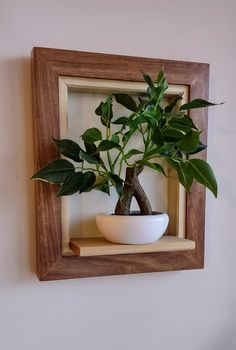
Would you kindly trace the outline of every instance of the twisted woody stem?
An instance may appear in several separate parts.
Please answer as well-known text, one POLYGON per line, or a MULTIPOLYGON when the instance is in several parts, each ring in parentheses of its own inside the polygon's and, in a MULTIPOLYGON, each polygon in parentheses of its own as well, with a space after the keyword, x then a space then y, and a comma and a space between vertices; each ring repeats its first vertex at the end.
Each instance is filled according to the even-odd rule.
POLYGON ((138 167, 126 167, 126 174, 122 197, 118 201, 116 205, 115 211, 115 215, 130 215, 130 210, 132 198, 135 197, 136 200, 140 209, 140 215, 152 215, 152 210, 151 205, 142 187, 139 182, 138 178, 139 174, 143 171, 143 167, 142 166, 138 167))

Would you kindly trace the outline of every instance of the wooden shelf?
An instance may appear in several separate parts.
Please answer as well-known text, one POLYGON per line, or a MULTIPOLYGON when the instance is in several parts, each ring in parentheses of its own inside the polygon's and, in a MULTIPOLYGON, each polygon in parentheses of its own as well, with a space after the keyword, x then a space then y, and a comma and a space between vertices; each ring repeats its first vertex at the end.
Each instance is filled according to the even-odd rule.
POLYGON ((128 254, 140 253, 163 252, 174 251, 195 250, 195 242, 191 240, 186 239, 173 236, 163 236, 161 239, 151 244, 137 245, 132 245, 114 244, 107 241, 103 238, 98 237, 96 238, 85 238, 71 239, 70 244, 70 249, 77 255, 82 257, 95 256, 109 255, 128 254))

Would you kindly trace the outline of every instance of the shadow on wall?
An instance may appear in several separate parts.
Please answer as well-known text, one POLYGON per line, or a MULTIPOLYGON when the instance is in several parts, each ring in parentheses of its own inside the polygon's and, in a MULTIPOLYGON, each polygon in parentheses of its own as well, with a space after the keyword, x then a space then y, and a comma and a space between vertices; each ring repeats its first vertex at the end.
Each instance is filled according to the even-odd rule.
MULTIPOLYGON (((0 175, 0 181, 4 186, 1 196, 1 204, 3 207, 3 214, 8 235, 6 239, 12 240, 6 244, 11 246, 11 257, 14 253, 14 263, 6 261, 8 279, 21 280, 29 279, 34 274, 36 269, 35 262, 35 222, 34 186, 29 180, 33 172, 33 138, 32 115, 31 73, 31 62, 30 58, 16 58, 7 60, 1 62, 1 80, 0 91, 3 103, 3 135, 5 147, 1 155, 1 163, 5 165, 6 173, 0 175)), ((9 259, 7 253, 6 258, 9 259)))

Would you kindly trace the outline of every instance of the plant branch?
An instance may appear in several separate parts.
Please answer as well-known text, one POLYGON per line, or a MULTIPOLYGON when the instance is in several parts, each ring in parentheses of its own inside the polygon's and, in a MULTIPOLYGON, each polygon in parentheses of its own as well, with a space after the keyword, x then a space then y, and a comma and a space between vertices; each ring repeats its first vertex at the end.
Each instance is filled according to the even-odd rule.
POLYGON ((138 179, 138 175, 143 171, 143 167, 127 167, 126 170, 125 185, 124 183, 123 194, 119 199, 116 205, 115 212, 116 215, 129 215, 130 213, 131 201, 134 196, 139 206, 141 215, 152 215, 152 210, 151 205, 143 189, 140 184, 138 179))

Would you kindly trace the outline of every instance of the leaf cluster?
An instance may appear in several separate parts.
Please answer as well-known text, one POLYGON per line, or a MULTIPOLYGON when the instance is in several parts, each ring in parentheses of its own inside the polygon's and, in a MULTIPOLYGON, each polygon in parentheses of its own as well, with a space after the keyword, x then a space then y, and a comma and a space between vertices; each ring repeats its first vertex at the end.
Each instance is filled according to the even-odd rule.
POLYGON ((217 197, 217 183, 212 168, 205 160, 194 158, 190 160, 189 156, 203 151, 207 146, 201 142, 201 132, 188 115, 188 111, 192 109, 203 108, 216 105, 205 100, 197 99, 182 105, 182 94, 173 97, 166 106, 164 102, 164 95, 169 86, 164 73, 161 69, 155 82, 149 75, 143 73, 143 77, 147 85, 147 91, 144 97, 136 100, 131 96, 124 93, 108 95, 105 101, 101 102, 95 111, 96 116, 100 118, 101 130, 95 127, 85 130, 81 136, 83 146, 69 139, 53 139, 60 153, 69 160, 63 158, 52 161, 31 178, 37 179, 60 185, 59 195, 70 195, 76 192, 81 193, 96 189, 109 194, 111 185, 115 187, 118 195, 122 197, 124 180, 120 177, 123 166, 133 167, 146 166, 165 175, 165 171, 161 164, 163 159, 177 172, 180 183, 189 191, 194 180, 205 186, 217 197), (123 106, 127 112, 124 116, 117 118, 113 115, 113 102, 123 106), (142 150, 129 147, 129 143, 135 136, 139 135, 143 145, 142 150))

